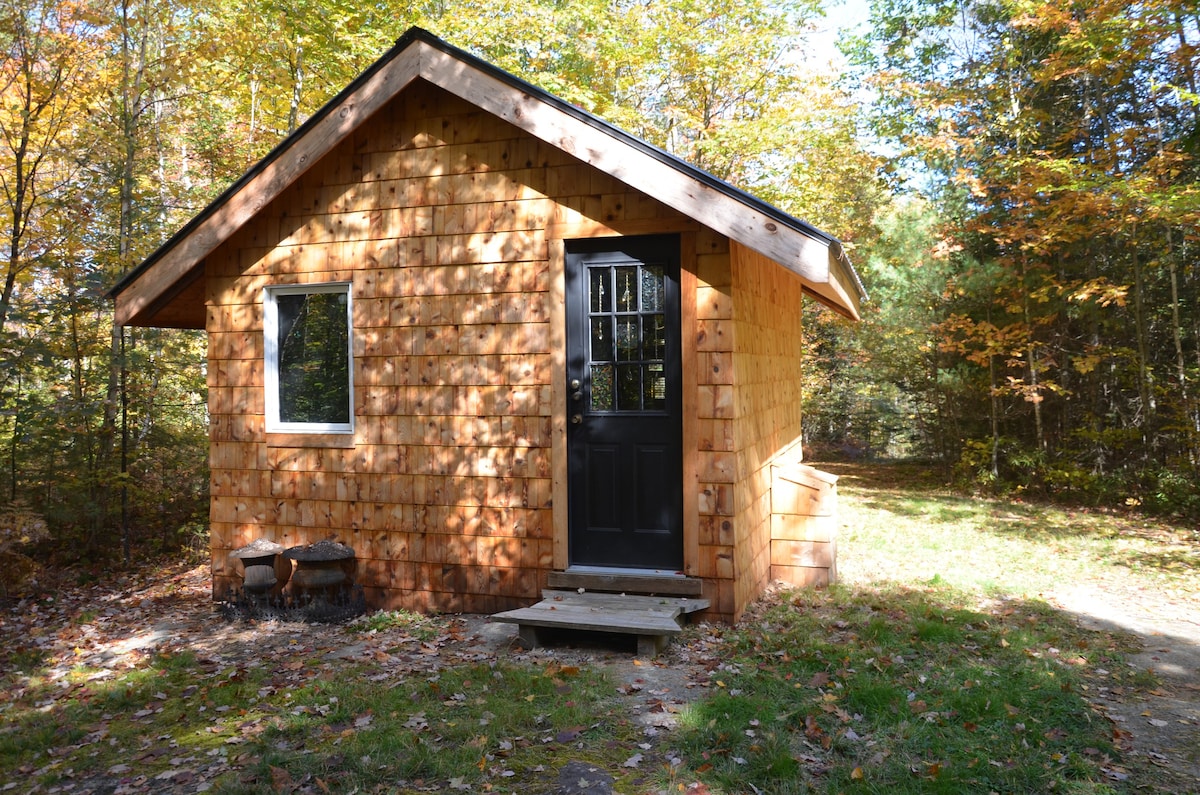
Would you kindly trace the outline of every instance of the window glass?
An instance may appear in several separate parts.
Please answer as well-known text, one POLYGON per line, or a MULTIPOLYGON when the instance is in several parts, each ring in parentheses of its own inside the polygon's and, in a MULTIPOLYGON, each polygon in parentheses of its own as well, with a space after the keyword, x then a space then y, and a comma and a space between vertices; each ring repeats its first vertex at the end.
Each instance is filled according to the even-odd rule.
POLYGON ((352 430, 353 389, 351 376, 350 307, 349 284, 267 288, 264 306, 268 430, 310 432, 347 432, 352 430))

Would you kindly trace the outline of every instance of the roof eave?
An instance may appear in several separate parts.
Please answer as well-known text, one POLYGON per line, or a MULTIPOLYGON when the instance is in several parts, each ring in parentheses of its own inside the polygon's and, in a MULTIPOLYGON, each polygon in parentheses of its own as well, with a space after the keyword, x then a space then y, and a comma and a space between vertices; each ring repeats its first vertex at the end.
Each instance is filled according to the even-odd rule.
POLYGON ((831 236, 560 99, 420 29, 412 28, 384 55, 138 266, 115 284, 107 294, 117 300, 117 323, 151 322, 156 304, 203 265, 204 258, 379 108, 416 78, 423 78, 514 125, 794 271, 806 281, 809 292, 848 317, 858 318, 858 304, 866 295, 839 242, 831 236))

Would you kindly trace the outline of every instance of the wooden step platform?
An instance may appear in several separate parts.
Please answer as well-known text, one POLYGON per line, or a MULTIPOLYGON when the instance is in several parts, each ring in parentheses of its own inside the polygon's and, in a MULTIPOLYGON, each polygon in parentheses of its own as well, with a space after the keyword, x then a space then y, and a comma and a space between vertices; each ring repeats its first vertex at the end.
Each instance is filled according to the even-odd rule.
POLYGON ((531 649, 544 645, 544 634, 538 630, 565 629, 635 635, 638 640, 638 655, 652 658, 663 650, 671 637, 681 632, 685 615, 708 608, 710 602, 705 599, 555 590, 544 590, 542 601, 532 606, 508 611, 490 616, 491 621, 517 624, 521 641, 531 649))

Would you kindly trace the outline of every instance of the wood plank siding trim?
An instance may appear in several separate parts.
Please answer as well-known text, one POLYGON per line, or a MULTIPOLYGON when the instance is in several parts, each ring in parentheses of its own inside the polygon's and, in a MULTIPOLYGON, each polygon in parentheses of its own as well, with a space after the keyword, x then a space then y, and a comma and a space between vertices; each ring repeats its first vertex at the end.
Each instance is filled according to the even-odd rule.
POLYGON ((565 361, 566 339, 565 280, 566 246, 562 239, 548 240, 551 273, 549 318, 551 342, 555 365, 551 378, 551 402, 552 406, 551 429, 552 494, 551 501, 553 536, 552 565, 554 569, 563 570, 569 566, 568 512, 567 411, 566 365, 565 361))
POLYGON ((116 302, 117 325, 154 325, 168 295, 179 295, 180 283, 194 276, 209 255, 312 166, 412 82, 420 77, 515 125, 521 129, 767 257, 803 277, 805 292, 845 315, 857 319, 859 302, 866 295, 838 240, 555 97, 414 27, 384 56, 131 273, 120 280, 108 293, 116 302))
POLYGON ((680 270, 680 295, 682 422, 683 545, 684 573, 690 577, 698 577, 700 556, 700 530, 699 499, 700 485, 698 461, 699 439, 699 393, 696 346, 698 285, 697 270, 697 244, 695 234, 682 234, 680 240, 680 255, 683 266, 680 270))

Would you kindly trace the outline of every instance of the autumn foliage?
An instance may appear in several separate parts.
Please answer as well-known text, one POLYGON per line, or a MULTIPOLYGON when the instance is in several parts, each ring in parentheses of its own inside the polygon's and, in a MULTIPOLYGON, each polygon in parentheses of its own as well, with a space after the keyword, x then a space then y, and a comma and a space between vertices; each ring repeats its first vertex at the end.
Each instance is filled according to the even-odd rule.
POLYGON ((0 498, 23 500, 45 517, 50 533, 71 556, 108 557, 128 550, 176 549, 204 532, 207 508, 205 339, 191 331, 114 329, 105 291, 381 54, 409 25, 419 25, 843 238, 872 295, 864 323, 852 328, 807 306, 806 441, 813 453, 923 455, 955 465, 964 481, 1179 511, 1200 511, 1195 475, 1200 452, 1200 280, 1196 270, 1197 16, 1178 0, 1134 4, 1015 1, 875 0, 846 75, 807 60, 806 35, 820 8, 809 0, 640 3, 570 0, 352 4, 341 0, 109 2, 93 0, 0 0, 0 392, 0 498))
MULTIPOLYGON (((1011 0, 974 3, 877 1, 853 53, 857 75, 875 94, 873 130, 895 156, 894 185, 921 196, 882 223, 883 238, 864 262, 877 307, 864 339, 884 344, 862 350, 861 396, 840 426, 873 452, 917 452, 953 463, 964 482, 1038 490, 1079 500, 1194 513, 1200 506, 1194 483, 1199 453, 1200 276, 1195 267, 1198 216, 1196 60, 1200 29, 1193 7, 1170 1, 1138 4, 1011 0)), ((838 426, 821 405, 810 405, 814 429, 835 437, 838 426)), ((838 351, 855 351, 854 340, 841 333, 838 351)))

